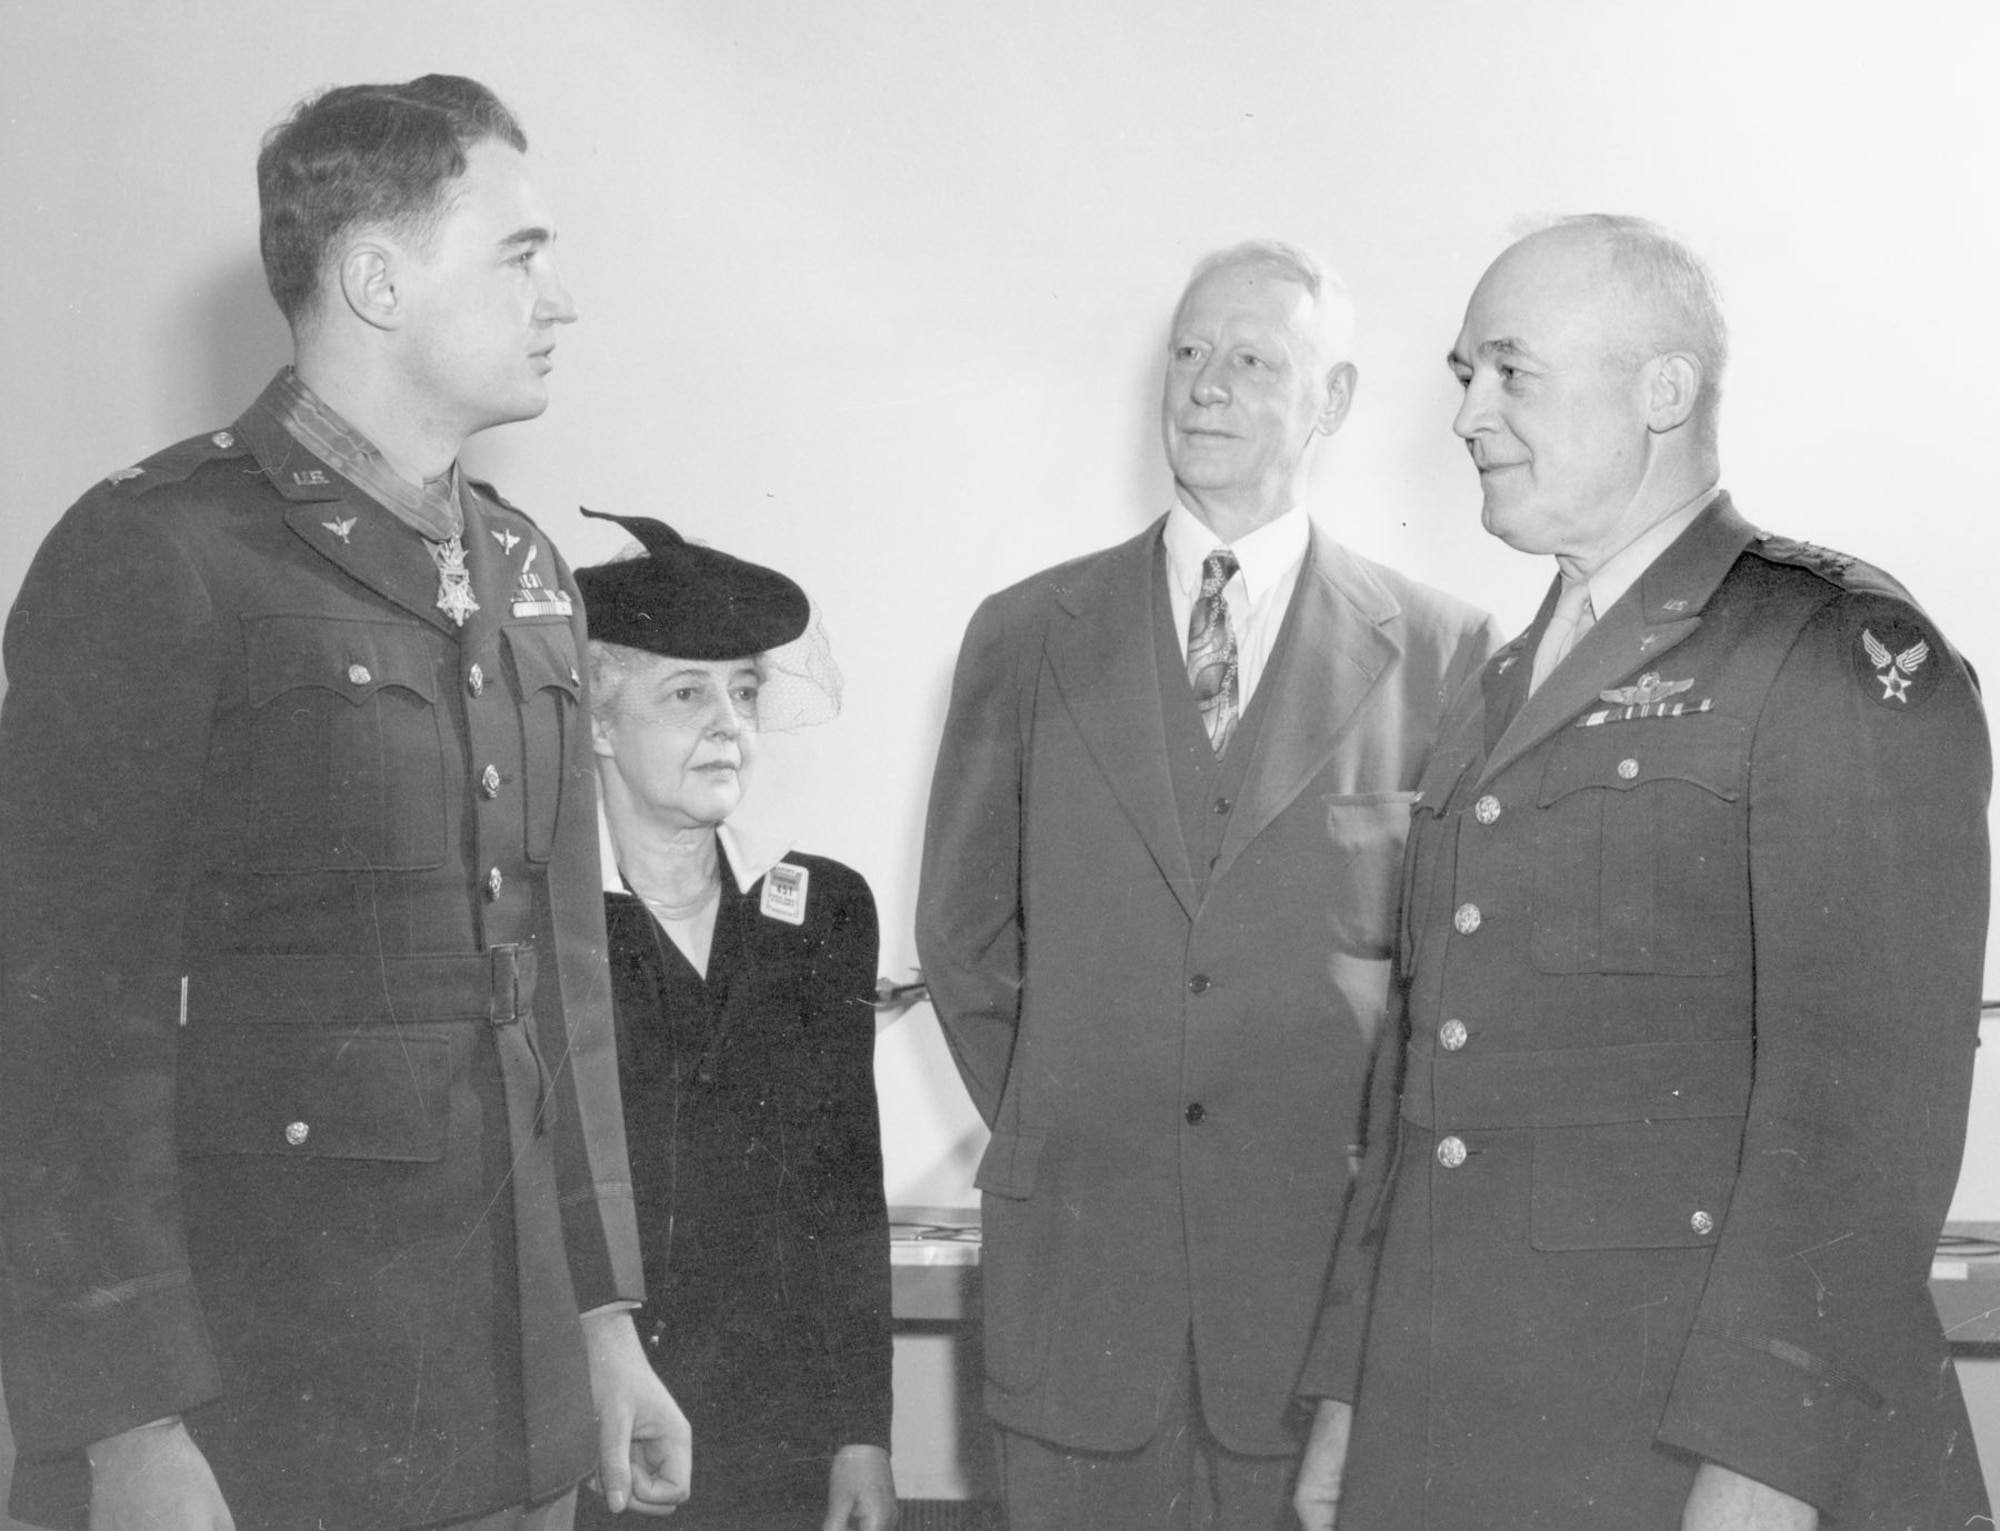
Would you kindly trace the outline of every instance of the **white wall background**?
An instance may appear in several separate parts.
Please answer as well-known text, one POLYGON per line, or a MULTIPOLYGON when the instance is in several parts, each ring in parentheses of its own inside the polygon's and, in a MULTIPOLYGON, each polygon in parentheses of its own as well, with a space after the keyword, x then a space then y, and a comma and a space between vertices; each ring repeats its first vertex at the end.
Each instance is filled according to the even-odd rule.
MULTIPOLYGON (((1456 390, 1441 361, 1475 278, 1524 217, 1567 210, 1639 211, 1680 229, 1720 272, 1736 334, 1724 439, 1726 481, 1753 520, 1879 561, 1904 580, 1989 679, 2000 676, 1992 456, 2000 410, 1995 94, 2000 11, 1990 0, 1678 0, 1671 6, 1600 0, 937 0, 315 0, 0 0, 0 334, 0 604, 54 517, 94 478, 185 434, 226 424, 287 352, 255 260, 253 154, 262 130, 316 85, 452 70, 490 82, 522 116, 584 320, 561 338, 550 414, 477 443, 472 462, 543 520, 575 562, 608 555, 620 538, 573 507, 644 513, 797 575, 822 603, 849 686, 839 722, 776 747, 745 815, 861 867, 882 899, 886 972, 906 974, 922 809, 952 655, 975 600, 1006 581, 1132 532, 1167 503, 1152 423, 1162 328, 1187 264, 1210 247, 1265 233, 1319 246, 1345 273, 1361 310, 1359 404, 1318 473, 1316 514, 1356 547, 1525 622, 1549 572, 1481 536, 1475 482, 1447 428, 1456 390)), ((924 1009, 882 1033, 892 1198, 963 1201, 980 1135, 924 1009)), ((1958 1214, 2000 1218, 2000 1065, 1988 1061, 1958 1214)))

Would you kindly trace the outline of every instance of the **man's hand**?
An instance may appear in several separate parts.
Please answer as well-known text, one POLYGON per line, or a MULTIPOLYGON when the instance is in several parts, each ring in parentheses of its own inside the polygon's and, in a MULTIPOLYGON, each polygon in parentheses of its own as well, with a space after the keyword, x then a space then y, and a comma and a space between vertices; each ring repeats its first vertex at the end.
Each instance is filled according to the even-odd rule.
POLYGON ((585 1314, 582 1318, 598 1429, 599 1467, 593 1481, 614 1514, 629 1508, 651 1515, 666 1515, 688 1498, 691 1482, 691 1431, 686 1417, 650 1365, 641 1346, 629 1312, 612 1309, 585 1314))
POLYGON ((93 1443, 87 1450, 92 1473, 89 1531, 234 1531, 234 1521, 205 1458, 177 1419, 128 1431, 93 1443))
POLYGON ((888 1453, 877 1445, 850 1445, 841 1447, 833 1458, 829 1480, 829 1507, 820 1531, 892 1531, 899 1513, 888 1453))
POLYGON ((1323 1398, 1318 1402, 1301 1462, 1293 1497, 1294 1508, 1304 1531, 1334 1531, 1353 1415, 1351 1403, 1323 1398))
POLYGON ((1817 1531, 1819 1521, 1816 1507, 1709 1461, 1705 1462, 1699 1469, 1682 1514, 1682 1531, 1817 1531))

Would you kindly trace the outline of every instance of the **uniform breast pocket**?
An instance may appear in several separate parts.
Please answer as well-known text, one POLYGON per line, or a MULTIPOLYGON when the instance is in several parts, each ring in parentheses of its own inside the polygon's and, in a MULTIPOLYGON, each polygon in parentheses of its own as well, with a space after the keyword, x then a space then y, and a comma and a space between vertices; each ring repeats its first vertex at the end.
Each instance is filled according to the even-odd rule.
POLYGON ((1747 732, 1740 719, 1702 714, 1568 729, 1553 743, 1542 784, 1536 833, 1531 952, 1536 968, 1548 973, 1628 973, 1714 976, 1745 971, 1749 958, 1747 819, 1744 798, 1747 776, 1747 732))
POLYGON ((1335 949, 1345 954, 1385 960, 1391 955, 1405 844, 1418 794, 1412 790, 1354 794, 1333 794, 1323 797, 1327 833, 1339 882, 1339 894, 1329 912, 1335 949))
POLYGON ((256 871, 411 870, 440 866, 445 858, 445 751, 437 703, 442 641, 414 624, 295 615, 245 618, 244 627, 250 721, 247 851, 250 867, 256 871))
POLYGON ((577 716, 581 692, 580 675, 571 631, 567 624, 550 623, 504 628, 522 721, 523 755, 521 780, 526 817, 524 853, 530 860, 544 863, 552 856, 555 834, 566 790, 565 769, 571 731, 581 725, 577 716))

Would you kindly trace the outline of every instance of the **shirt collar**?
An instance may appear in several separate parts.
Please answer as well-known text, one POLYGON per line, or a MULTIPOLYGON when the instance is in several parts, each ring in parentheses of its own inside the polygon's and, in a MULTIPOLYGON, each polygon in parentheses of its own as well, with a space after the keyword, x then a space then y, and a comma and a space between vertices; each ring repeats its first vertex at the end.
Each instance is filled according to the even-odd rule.
POLYGON ((1600 618, 1623 596, 1665 549, 1675 541, 1720 492, 1719 486, 1712 487, 1650 527, 1604 563, 1587 581, 1592 612, 1600 618))
POLYGON ((293 368, 283 369, 267 394, 269 406, 288 433, 410 527, 432 541, 445 541, 462 533, 464 520, 459 498, 462 486, 457 462, 441 477, 415 485, 394 470, 374 445, 299 379, 293 368))
POLYGON ((1310 540, 1310 523, 1305 506, 1299 505, 1232 543, 1224 543, 1178 498, 1167 517, 1164 533, 1170 579, 1191 599, 1200 589, 1204 558, 1221 546, 1234 553, 1251 603, 1261 601, 1304 556, 1310 540))

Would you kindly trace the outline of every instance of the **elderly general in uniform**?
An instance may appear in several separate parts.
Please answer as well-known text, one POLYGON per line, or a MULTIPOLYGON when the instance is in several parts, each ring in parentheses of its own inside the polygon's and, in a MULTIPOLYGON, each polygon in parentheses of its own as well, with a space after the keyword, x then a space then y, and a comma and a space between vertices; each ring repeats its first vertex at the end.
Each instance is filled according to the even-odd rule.
POLYGON ((1855 559, 1757 529, 1720 489, 1715 419, 1725 340, 1708 273, 1685 247, 1637 219, 1571 218, 1512 246, 1483 276, 1449 360, 1465 392, 1455 425, 1483 485, 1485 528, 1516 549, 1555 557, 1559 574, 1533 623, 1451 708, 1416 804, 1403 896, 1401 1088, 1394 1157, 1375 1155, 1353 1201, 1304 1391, 1320 1400, 1297 1501, 1308 1528, 1488 1531, 1496 1527, 1961 1529, 1987 1513, 1975 1447, 1926 1279, 1962 1152, 1988 904, 1989 739, 1971 672, 1896 581, 1855 559))
POLYGON ((578 1482, 595 1474, 610 1501, 665 1510, 687 1487, 686 1423, 644 1359, 627 1309, 642 1293, 610 1022, 577 592, 546 534, 456 463, 467 436, 542 412, 557 327, 575 319, 513 117, 475 81, 430 77, 326 91, 272 133, 258 162, 265 272, 294 333, 296 359, 237 420, 107 476, 67 513, 39 551, 5 629, 9 689, 0 718, 0 1197, 0 1349, 19 1452, 12 1510, 39 1523, 120 1527, 565 1526, 578 1482))
POLYGON ((1386 1007, 1394 882, 1413 794, 1447 697, 1475 673, 1497 641, 1484 614, 1348 551, 1311 525, 1302 499, 1310 447, 1344 423, 1355 385, 1347 295, 1320 260, 1290 246, 1258 242, 1198 263, 1173 316, 1160 414, 1177 496, 1168 514, 1125 543, 1036 575, 984 602, 963 641, 932 792, 916 931, 927 979, 965 1084, 993 1132, 983 1163, 985 1376, 1012 1528, 1272 1527, 1284 1521, 1299 1441, 1293 1401, 1349 1181, 1372 1043, 1386 1007))

